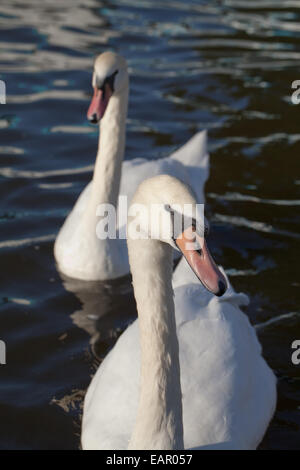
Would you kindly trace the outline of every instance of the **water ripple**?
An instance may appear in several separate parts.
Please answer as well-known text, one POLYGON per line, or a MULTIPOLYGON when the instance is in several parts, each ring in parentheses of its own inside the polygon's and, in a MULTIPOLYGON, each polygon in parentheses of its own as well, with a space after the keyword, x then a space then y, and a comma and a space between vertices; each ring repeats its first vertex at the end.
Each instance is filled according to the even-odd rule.
POLYGON ((25 246, 38 244, 51 241, 54 241, 56 237, 56 234, 51 234, 47 235, 27 238, 18 240, 11 240, 1 241, 0 244, 0 249, 15 248, 17 248, 25 246))
POLYGON ((213 220, 242 227, 250 228, 256 231, 272 234, 276 234, 285 237, 295 239, 300 239, 300 234, 281 229, 275 228, 271 225, 264 222, 249 220, 243 217, 237 216, 232 216, 215 213, 213 217, 213 220))
POLYGON ((268 204, 282 206, 300 206, 300 200, 283 200, 269 199, 265 199, 253 196, 234 192, 235 193, 228 193, 220 195, 213 193, 208 193, 208 197, 215 199, 225 200, 230 201, 237 201, 239 202, 244 201, 257 203, 264 204, 268 204))
POLYGON ((56 170, 42 171, 19 170, 10 168, 0 168, 0 176, 8 178, 16 178, 37 179, 46 178, 56 176, 71 175, 87 173, 93 171, 94 165, 89 165, 84 167, 78 168, 60 169, 56 170))

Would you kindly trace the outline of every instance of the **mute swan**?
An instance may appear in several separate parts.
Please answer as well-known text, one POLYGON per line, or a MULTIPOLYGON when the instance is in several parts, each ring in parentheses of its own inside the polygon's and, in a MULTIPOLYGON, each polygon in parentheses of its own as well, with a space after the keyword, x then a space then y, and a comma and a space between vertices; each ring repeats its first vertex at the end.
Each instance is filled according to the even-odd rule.
MULTIPOLYGON (((197 235, 202 247, 202 254, 186 249, 186 238, 175 240, 186 259, 182 258, 175 272, 172 289, 172 238, 135 240, 129 237, 128 244, 130 264, 138 313, 138 319, 122 334, 114 347, 106 357, 93 378, 85 398, 82 429, 82 449, 108 449, 112 450, 131 449, 255 449, 261 440, 273 415, 276 399, 275 377, 261 355, 261 348, 253 328, 239 306, 248 303, 245 294, 237 294, 229 284, 226 293, 221 297, 213 296, 224 293, 225 276, 216 266, 210 256, 204 239, 197 235), (211 293, 199 283, 197 277, 204 283, 211 293)), ((176 204, 195 204, 195 199, 187 186, 171 176, 163 175, 144 181, 139 187, 132 202, 147 205, 154 203, 169 204, 171 208, 176 204)), ((148 229, 142 220, 141 227, 142 233, 150 234, 152 226, 157 227, 158 220, 151 220, 148 229)), ((168 218, 171 214, 166 210, 163 217, 168 218)))
MULTIPOLYGON (((191 140, 169 157, 153 161, 140 158, 122 163, 125 145, 125 128, 127 112, 129 81, 126 60, 115 53, 106 52, 97 57, 95 62, 93 78, 94 95, 88 111, 88 118, 92 123, 100 122, 100 137, 93 179, 82 192, 73 209, 62 226, 55 243, 54 252, 59 270, 69 277, 88 281, 113 279, 129 274, 129 267, 127 247, 124 239, 98 239, 96 233, 96 227, 100 219, 96 215, 97 207, 104 203, 117 207, 119 193, 127 196, 129 203, 139 183, 148 177, 164 173, 178 177, 193 187, 199 201, 203 200, 203 187, 208 175, 208 157, 206 149, 206 131, 197 133, 191 140)), ((126 208, 121 215, 126 225, 127 213, 126 208)))

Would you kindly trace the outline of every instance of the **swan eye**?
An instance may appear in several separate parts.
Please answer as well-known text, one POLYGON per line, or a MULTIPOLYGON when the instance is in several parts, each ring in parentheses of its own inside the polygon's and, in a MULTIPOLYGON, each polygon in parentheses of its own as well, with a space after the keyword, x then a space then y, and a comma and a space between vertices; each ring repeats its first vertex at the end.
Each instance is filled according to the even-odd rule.
MULTIPOLYGON (((203 232, 204 237, 208 237, 207 236, 209 233, 209 224, 207 220, 205 218, 204 220, 204 234, 203 232)), ((197 228, 196 218, 195 220, 193 217, 192 222, 192 228, 193 232, 196 232, 197 228)))
POLYGON ((105 78, 104 82, 101 80, 96 76, 96 87, 104 92, 105 90, 105 85, 108 84, 112 92, 114 92, 114 86, 115 78, 118 72, 118 70, 117 70, 109 76, 105 78))
MULTIPOLYGON (((166 211, 167 211, 170 213, 172 222, 174 227, 174 222, 175 214, 179 214, 176 210, 171 207, 170 205, 166 204, 164 207, 166 211)), ((188 219, 187 223, 185 225, 186 228, 191 223, 192 231, 196 233, 197 231, 197 223, 195 218, 191 218, 193 219, 188 219)), ((205 238, 208 234, 209 232, 209 225, 206 219, 204 219, 204 236, 205 238)), ((175 236, 172 237, 174 241, 177 238, 175 233, 175 236)), ((182 214, 181 217, 184 217, 182 214)))

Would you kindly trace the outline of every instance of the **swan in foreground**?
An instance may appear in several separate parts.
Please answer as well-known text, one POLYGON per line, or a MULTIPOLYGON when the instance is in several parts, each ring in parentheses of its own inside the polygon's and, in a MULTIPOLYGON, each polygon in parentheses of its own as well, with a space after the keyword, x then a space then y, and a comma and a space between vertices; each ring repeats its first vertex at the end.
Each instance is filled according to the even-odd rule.
MULTIPOLYGON (((126 161, 122 164, 125 146, 125 128, 127 112, 129 81, 126 60, 113 52, 105 52, 96 59, 94 67, 93 81, 94 95, 88 111, 88 119, 94 123, 100 122, 100 135, 97 156, 92 180, 82 192, 73 209, 62 226, 55 243, 54 252, 59 270, 69 277, 88 281, 113 279, 129 274, 128 252, 125 239, 99 239, 96 234, 96 229, 101 219, 96 214, 99 207, 103 204, 110 204, 117 208, 119 194, 127 196, 129 204, 138 185, 146 178, 160 174, 169 174, 179 178, 193 187, 199 201, 203 201, 203 187, 208 175, 209 162, 206 147, 206 131, 198 133, 182 147, 169 157, 151 161, 142 158, 126 161)), ((118 229, 125 228, 127 216, 127 208, 122 210, 119 206, 118 229)))
MULTIPOLYGON (((129 258, 138 313, 138 319, 121 335, 116 344, 104 360, 92 380, 85 398, 82 431, 82 449, 107 449, 111 450, 132 449, 255 449, 262 439, 273 414, 276 401, 276 382, 273 374, 261 355, 261 348, 253 328, 239 306, 247 303, 247 297, 234 291, 222 271, 214 264, 202 234, 190 226, 180 236, 173 238, 159 235, 160 239, 132 239, 128 239, 129 258), (175 271, 172 285, 172 248, 176 245, 184 255, 175 271), (188 231, 193 233, 202 248, 198 251, 187 249, 188 231)), ((132 202, 149 206, 153 203, 167 205, 162 216, 169 224, 174 205, 195 204, 195 199, 190 189, 178 180, 168 175, 162 175, 145 181, 139 187, 132 202)), ((151 220, 148 227, 141 219, 141 232, 149 236, 152 228, 158 225, 157 219, 151 220)))

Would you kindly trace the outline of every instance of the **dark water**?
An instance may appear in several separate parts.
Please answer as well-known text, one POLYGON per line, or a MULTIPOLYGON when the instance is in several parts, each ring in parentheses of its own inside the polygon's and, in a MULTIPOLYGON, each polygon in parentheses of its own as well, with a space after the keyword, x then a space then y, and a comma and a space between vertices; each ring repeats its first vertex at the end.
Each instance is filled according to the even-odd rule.
POLYGON ((106 1, 90 0, 34 1, 2 0, 0 8, 0 77, 7 85, 7 105, 0 105, 0 228, 0 338, 7 343, 7 365, 0 365, 0 449, 67 449, 79 447, 80 417, 83 396, 98 363, 130 320, 135 316, 134 304, 128 280, 102 285, 62 280, 56 270, 52 252, 55 235, 80 192, 91 177, 97 143, 97 129, 87 124, 85 115, 91 92, 91 70, 94 56, 108 48, 118 51, 128 59, 131 75, 131 88, 126 158, 140 157, 155 158, 168 154, 200 129, 208 127, 211 158, 211 176, 207 186, 207 213, 212 223, 211 244, 218 261, 227 269, 234 287, 249 294, 251 301, 247 313, 254 324, 275 321, 261 325, 258 331, 266 358, 277 374, 279 397, 277 412, 261 447, 265 449, 297 449, 300 441, 300 367, 291 363, 291 343, 300 336, 299 287, 299 198, 300 107, 291 103, 291 82, 300 78, 300 2, 291 0, 229 1, 124 0, 106 1))

